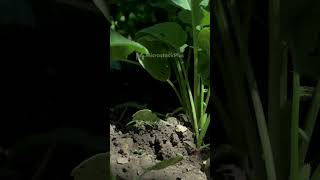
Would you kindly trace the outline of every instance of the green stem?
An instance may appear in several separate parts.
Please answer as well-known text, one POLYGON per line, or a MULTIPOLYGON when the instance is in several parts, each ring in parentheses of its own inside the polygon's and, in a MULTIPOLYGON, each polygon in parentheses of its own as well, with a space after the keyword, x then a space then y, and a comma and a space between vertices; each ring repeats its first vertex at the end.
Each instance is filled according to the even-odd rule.
POLYGON ((183 106, 185 111, 190 118, 191 107, 189 103, 189 99, 186 87, 184 82, 185 82, 181 67, 180 66, 178 59, 175 59, 174 66, 177 68, 173 68, 176 74, 176 78, 177 78, 180 90, 181 95, 182 97, 182 101, 183 101, 181 105, 183 106))
POLYGON ((195 129, 196 139, 198 139, 199 133, 199 131, 197 119, 197 115, 195 106, 195 102, 194 102, 191 89, 189 83, 185 68, 184 67, 184 66, 179 63, 181 62, 178 62, 177 65, 178 65, 178 69, 182 70, 182 72, 184 76, 184 84, 187 89, 187 90, 189 97, 189 102, 191 106, 191 110, 192 114, 194 129, 195 129))
POLYGON ((240 57, 243 68, 245 72, 252 100, 256 117, 260 139, 265 159, 265 166, 267 174, 269 180, 276 180, 276 174, 274 161, 272 149, 268 131, 266 121, 265 115, 262 104, 258 89, 257 83, 249 59, 248 51, 246 42, 244 38, 244 32, 240 28, 240 21, 236 12, 234 8, 229 5, 229 9, 230 9, 233 22, 236 28, 235 29, 237 39, 239 44, 240 50, 240 57))
POLYGON ((211 90, 209 85, 207 95, 206 97, 205 104, 204 112, 206 112, 206 108, 207 109, 210 98, 211 90))
POLYGON ((193 40, 193 44, 194 62, 194 85, 193 83, 194 89, 194 102, 196 106, 196 112, 198 115, 199 109, 200 111, 199 106, 198 100, 200 95, 199 93, 200 83, 199 85, 198 62, 198 38, 197 40, 198 33, 196 27, 198 24, 197 20, 197 16, 199 9, 199 7, 198 0, 193 0, 191 1, 191 5, 192 11, 191 9, 192 23, 193 40))
POLYGON ((200 125, 201 130, 204 124, 203 120, 202 122, 202 117, 205 112, 204 109, 204 85, 205 84, 201 83, 200 94, 200 111, 199 115, 200 125))
MULTIPOLYGON (((311 138, 316 122, 318 114, 320 110, 320 80, 319 80, 314 91, 312 101, 306 117, 305 123, 305 132, 308 137, 311 138)), ((309 142, 305 142, 302 144, 301 151, 301 156, 300 161, 303 162, 304 162, 308 149, 309 145, 309 142)))
POLYGON ((290 173, 290 180, 299 180, 299 108, 300 98, 299 93, 300 83, 300 79, 299 75, 295 72, 293 74, 293 94, 292 101, 291 130, 291 151, 290 156, 291 154, 290 173))

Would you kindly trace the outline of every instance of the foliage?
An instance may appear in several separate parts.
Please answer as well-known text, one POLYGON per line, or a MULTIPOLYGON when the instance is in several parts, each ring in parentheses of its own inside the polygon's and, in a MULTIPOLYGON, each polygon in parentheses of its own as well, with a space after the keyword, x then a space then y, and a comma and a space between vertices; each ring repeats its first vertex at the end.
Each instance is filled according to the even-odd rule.
MULTIPOLYGON (((150 1, 143 7, 151 6, 155 9, 166 9, 168 17, 166 22, 158 23, 142 29, 138 31, 134 34, 130 32, 127 39, 123 36, 128 33, 123 33, 121 28, 117 28, 113 22, 110 30, 111 60, 116 60, 123 61, 141 66, 154 78, 159 81, 166 82, 172 87, 192 125, 196 135, 197 148, 203 145, 203 140, 210 122, 210 115, 207 111, 207 108, 210 96, 210 87, 209 82, 210 70, 209 66, 210 62, 210 13, 208 10, 208 1, 170 0, 172 1, 150 1), (136 60, 127 60, 133 52, 136 52, 136 60), (190 82, 189 72, 193 72, 193 83, 190 82), (191 62, 191 55, 193 55, 193 65, 191 62), (176 84, 171 81, 174 78, 177 82, 176 84), (183 56, 188 53, 187 59, 183 56), (166 7, 174 7, 176 8, 170 9, 166 7), (130 39, 134 36, 134 41, 130 39)), ((100 2, 95 4, 105 13, 106 7, 99 7, 107 5, 100 2)), ((128 24, 133 22, 127 19, 125 14, 121 21, 128 24)), ((122 1, 114 4, 121 5, 122 1)))
POLYGON ((154 114, 151 110, 147 109, 143 109, 138 111, 132 115, 133 119, 133 120, 128 123, 127 125, 129 125, 133 123, 135 123, 136 126, 147 125, 151 127, 153 127, 158 123, 160 119, 158 118, 156 114, 154 114))
POLYGON ((315 19, 318 12, 312 7, 310 12, 305 12, 312 6, 320 6, 319 2, 309 1, 303 5, 296 1, 282 1, 280 10, 280 2, 275 0, 269 1, 269 58, 266 63, 268 67, 268 86, 267 107, 263 106, 256 77, 251 64, 253 60, 249 50, 249 40, 251 24, 256 15, 254 9, 257 2, 249 0, 239 3, 238 1, 228 2, 218 0, 214 1, 215 19, 218 28, 214 33, 216 38, 214 51, 216 55, 222 78, 226 90, 225 94, 228 106, 226 111, 221 103, 216 104, 221 117, 225 117, 224 122, 233 149, 238 152, 242 167, 246 171, 249 179, 266 179, 270 180, 285 179, 295 180, 302 179, 312 179, 319 178, 319 166, 312 173, 310 165, 306 161, 305 156, 308 150, 309 141, 314 129, 320 107, 319 95, 320 91, 319 68, 319 49, 316 41, 319 34, 318 24, 315 19), (311 103, 305 117, 301 117, 300 101, 306 94, 306 88, 301 88, 301 82, 300 77, 318 81, 311 96, 311 103), (288 92, 289 83, 292 83, 292 93, 288 92), (287 67, 292 61, 293 67, 293 72, 287 67), (253 163, 251 168, 247 162, 253 163), (262 144, 257 148, 255 144, 262 144), (234 67, 240 67, 239 71, 234 67))

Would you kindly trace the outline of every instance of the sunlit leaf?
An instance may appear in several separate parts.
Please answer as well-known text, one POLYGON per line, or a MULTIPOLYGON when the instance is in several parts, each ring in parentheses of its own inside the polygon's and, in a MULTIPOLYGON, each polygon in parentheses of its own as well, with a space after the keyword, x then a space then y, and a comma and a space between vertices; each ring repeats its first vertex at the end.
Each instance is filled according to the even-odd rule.
POLYGON ((171 0, 171 2, 180 7, 184 9, 192 11, 191 10, 191 0, 171 0))
POLYGON ((132 54, 134 52, 138 52, 143 54, 147 54, 149 53, 147 48, 146 48, 142 45, 138 43, 128 39, 124 37, 115 31, 110 29, 110 45, 111 61, 119 59, 126 59, 128 55, 132 54))

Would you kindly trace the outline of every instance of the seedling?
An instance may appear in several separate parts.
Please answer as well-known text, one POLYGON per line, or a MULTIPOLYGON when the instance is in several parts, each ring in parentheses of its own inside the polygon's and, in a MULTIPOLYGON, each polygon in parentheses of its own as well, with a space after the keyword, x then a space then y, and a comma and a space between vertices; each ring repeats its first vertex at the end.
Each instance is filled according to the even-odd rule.
MULTIPOLYGON (((210 123, 210 115, 207 111, 207 107, 210 99, 210 87, 209 83, 210 65, 210 13, 208 10, 208 0, 185 0, 181 1, 171 0, 171 3, 180 8, 180 12, 177 14, 169 12, 171 14, 170 21, 156 24, 138 31, 135 35, 134 40, 130 40, 126 38, 113 29, 110 29, 111 62, 121 61, 141 66, 154 78, 162 82, 167 82, 173 89, 188 119, 191 123, 195 133, 197 149, 203 146, 203 141, 210 123), (136 52, 136 60, 130 60, 126 58, 136 52), (187 59, 183 56, 188 53, 187 59), (176 80, 177 83, 173 83, 172 79, 176 80), (190 76, 189 72, 194 73, 190 76)), ((153 123, 147 122, 143 123, 153 126, 153 123)), ((100 7, 99 9, 103 11, 108 8, 100 7)), ((98 6, 103 6, 103 3, 97 3, 98 6)), ((137 122, 143 122, 134 120, 130 123, 137 122)), ((163 2, 162 5, 168 2, 163 2)))

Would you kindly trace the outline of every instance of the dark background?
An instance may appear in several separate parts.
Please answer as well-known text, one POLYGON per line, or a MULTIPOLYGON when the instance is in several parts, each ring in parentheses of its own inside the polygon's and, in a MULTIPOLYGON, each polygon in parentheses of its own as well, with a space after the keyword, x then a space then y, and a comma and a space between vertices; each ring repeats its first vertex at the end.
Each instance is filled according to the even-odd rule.
POLYGON ((0 51, 1 93, 0 98, 1 106, 0 121, 0 179, 30 179, 38 170, 46 152, 54 145, 53 152, 45 169, 41 171, 39 179, 73 179, 70 175, 71 170, 86 158, 98 153, 106 151, 107 117, 106 119, 107 76, 108 64, 107 60, 109 56, 107 52, 109 40, 108 24, 104 17, 98 13, 53 1, 23 0, 5 0, 0 2, 0 51))

